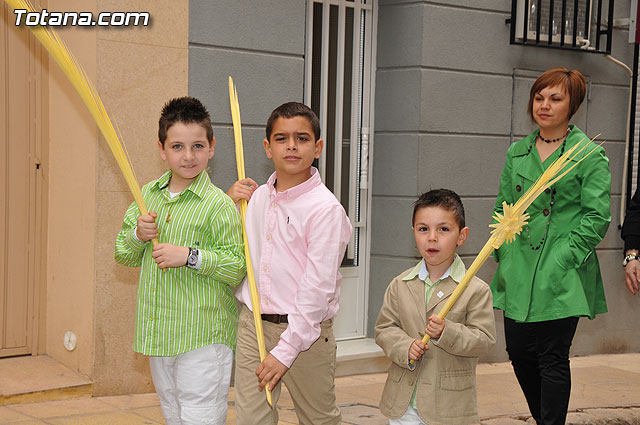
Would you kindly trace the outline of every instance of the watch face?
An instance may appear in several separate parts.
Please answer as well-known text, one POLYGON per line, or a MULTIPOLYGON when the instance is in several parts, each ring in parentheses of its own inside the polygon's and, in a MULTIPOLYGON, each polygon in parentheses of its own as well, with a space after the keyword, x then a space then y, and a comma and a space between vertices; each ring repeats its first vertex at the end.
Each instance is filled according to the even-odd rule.
POLYGON ((197 255, 190 255, 188 258, 188 264, 191 266, 195 266, 197 262, 197 255))

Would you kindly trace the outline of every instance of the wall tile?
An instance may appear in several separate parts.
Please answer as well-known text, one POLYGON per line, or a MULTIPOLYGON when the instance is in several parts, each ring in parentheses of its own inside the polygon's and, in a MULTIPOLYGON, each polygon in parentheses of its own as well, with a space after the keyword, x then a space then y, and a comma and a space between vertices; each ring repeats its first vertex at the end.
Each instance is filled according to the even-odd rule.
POLYGON ((207 105, 215 123, 231 123, 229 100, 228 77, 232 76, 237 89, 241 115, 243 124, 264 126, 271 111, 280 104, 290 101, 303 101, 304 62, 302 58, 297 58, 197 47, 191 47, 189 51, 189 94, 199 98, 207 105))
POLYGON ((274 0, 267 2, 257 2, 250 0, 237 0, 223 3, 205 0, 190 0, 189 26, 190 42, 194 43, 242 49, 303 55, 305 46, 306 11, 305 2, 294 0, 274 0))
POLYGON ((373 162, 373 195, 404 196, 416 196, 420 191, 418 181, 420 167, 419 146, 420 137, 415 134, 376 134, 374 142, 375 146, 373 162))

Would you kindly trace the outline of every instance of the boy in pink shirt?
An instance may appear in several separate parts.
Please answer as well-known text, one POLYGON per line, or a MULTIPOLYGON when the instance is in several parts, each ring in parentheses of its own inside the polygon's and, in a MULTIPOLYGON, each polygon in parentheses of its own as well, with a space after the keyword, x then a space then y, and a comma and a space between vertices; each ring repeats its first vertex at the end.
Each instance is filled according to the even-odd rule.
POLYGON ((317 169, 311 163, 320 156, 323 145, 318 118, 313 111, 301 103, 291 102, 277 107, 268 119, 264 147, 267 157, 274 161, 275 171, 264 185, 259 186, 250 178, 236 182, 227 193, 236 203, 240 198, 249 200, 246 219, 247 234, 260 298, 265 342, 268 353, 264 361, 260 363, 247 278, 237 290, 236 297, 242 303, 238 327, 235 380, 236 413, 238 425, 271 424, 276 425, 278 421, 277 409, 270 408, 262 391, 268 382, 276 406, 280 393, 280 380, 286 384, 294 403, 300 424, 340 424, 341 415, 336 405, 334 381, 336 348, 332 325, 338 310, 341 276, 338 270, 352 233, 352 227, 341 204, 322 182, 317 169))

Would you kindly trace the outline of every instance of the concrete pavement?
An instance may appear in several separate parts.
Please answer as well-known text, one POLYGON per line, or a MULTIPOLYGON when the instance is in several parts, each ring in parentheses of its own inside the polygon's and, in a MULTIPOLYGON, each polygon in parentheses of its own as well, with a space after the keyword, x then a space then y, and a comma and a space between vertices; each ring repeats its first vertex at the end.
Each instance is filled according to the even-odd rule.
MULTIPOLYGON (((571 360, 573 387, 567 424, 575 425, 628 424, 640 424, 640 353, 575 357, 571 360)), ((157 398, 154 393, 106 397, 82 398, 58 401, 18 404, 0 406, 0 424, 25 425, 121 425, 155 425, 164 423, 157 398)), ((523 425, 531 422, 524 398, 518 386, 509 363, 493 363, 478 365, 478 406, 482 424, 489 425, 523 425)), ((388 423, 377 408, 387 374, 373 374, 342 377, 336 379, 337 396, 343 415, 343 424, 380 425, 388 423)), ((278 404, 281 424, 297 424, 293 403, 284 387, 278 404)), ((226 424, 235 424, 234 396, 232 387, 229 399, 229 410, 226 424)))

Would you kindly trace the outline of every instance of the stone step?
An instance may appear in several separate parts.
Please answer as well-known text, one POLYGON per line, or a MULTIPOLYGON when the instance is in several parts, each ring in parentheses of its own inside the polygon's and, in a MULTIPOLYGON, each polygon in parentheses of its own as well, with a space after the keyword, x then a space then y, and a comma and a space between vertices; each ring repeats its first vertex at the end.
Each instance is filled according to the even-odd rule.
POLYGON ((76 372, 47 356, 27 356, 6 358, 0 359, 0 405, 16 404, 59 400, 92 396, 92 382, 86 377, 76 372))
POLYGON ((374 340, 370 338, 363 338, 359 339, 337 341, 336 376, 344 376, 365 374, 386 372, 389 366, 390 362, 380 347, 376 345, 374 340))

